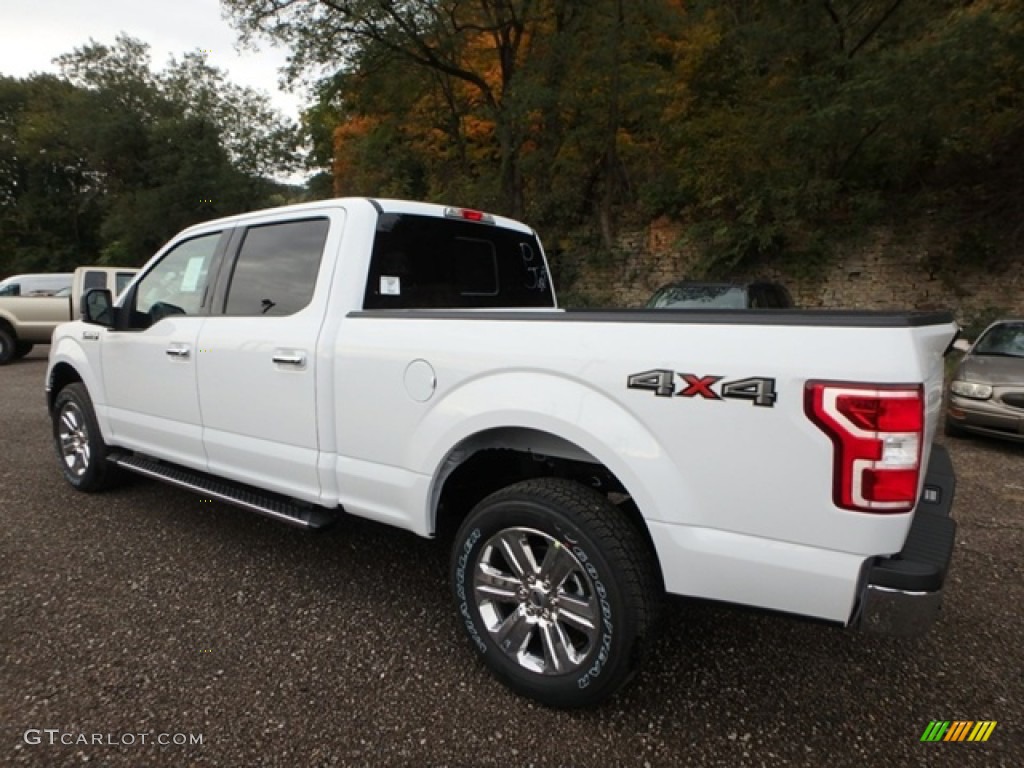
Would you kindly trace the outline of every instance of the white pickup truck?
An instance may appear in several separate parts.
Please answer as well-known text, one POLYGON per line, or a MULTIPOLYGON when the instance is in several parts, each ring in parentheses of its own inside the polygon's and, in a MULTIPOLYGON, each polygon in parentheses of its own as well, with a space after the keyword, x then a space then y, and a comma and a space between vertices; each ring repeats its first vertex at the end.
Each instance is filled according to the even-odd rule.
POLYGON ((478 211, 391 200, 337 199, 220 219, 185 230, 158 253, 115 305, 108 290, 87 293, 82 320, 58 328, 45 383, 57 453, 65 479, 83 492, 107 488, 124 470, 144 474, 301 526, 318 527, 349 514, 452 542, 450 572, 456 614, 473 647, 494 674, 518 692, 557 707, 593 706, 627 681, 653 631, 665 592, 740 604, 898 634, 924 631, 936 616, 953 545, 953 473, 946 451, 932 443, 942 404, 943 358, 958 329, 948 314, 761 310, 563 311, 558 309, 540 242, 529 226, 478 211))
MULTIPOLYGON (((0 295, 0 365, 5 365, 28 354, 36 344, 49 344, 56 326, 79 316, 79 301, 84 292, 96 288, 110 288, 116 296, 126 287, 138 270, 133 268, 90 266, 76 269, 70 281, 70 286, 49 295, 31 296, 21 292, 11 295, 0 295)), ((25 282, 30 286, 37 283, 44 284, 45 275, 31 275, 25 282)), ((55 275, 57 285, 65 279, 66 275, 55 275)))

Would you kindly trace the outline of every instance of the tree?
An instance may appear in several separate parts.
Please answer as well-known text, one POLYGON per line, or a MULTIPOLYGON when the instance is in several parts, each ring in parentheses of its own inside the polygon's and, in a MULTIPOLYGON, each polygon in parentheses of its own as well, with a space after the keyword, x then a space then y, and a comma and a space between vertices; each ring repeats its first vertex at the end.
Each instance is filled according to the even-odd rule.
POLYGON ((913 2, 909 0, 851 0, 810 3, 793 0, 747 0, 728 3, 695 3, 688 14, 691 32, 713 31, 695 69, 683 58, 676 63, 684 67, 688 98, 681 121, 677 113, 664 127, 677 172, 675 191, 664 195, 668 210, 683 211, 702 223, 697 229, 710 249, 708 263, 726 271, 743 260, 808 248, 848 226, 883 215, 886 200, 920 190, 944 166, 977 151, 972 163, 994 146, 994 135, 969 148, 962 138, 979 136, 982 126, 1020 122, 1020 66, 1021 21, 1008 2, 913 2))
POLYGON ((111 47, 93 41, 58 59, 63 77, 37 76, 24 80, 0 78, 0 235, 7 269, 59 269, 99 260, 110 263, 139 264, 181 228, 212 217, 245 211, 279 201, 282 188, 267 177, 295 168, 296 128, 272 109, 266 96, 230 83, 197 52, 172 60, 165 70, 154 72, 146 43, 121 35, 111 47))
POLYGON ((237 170, 254 177, 270 177, 283 175, 298 168, 295 147, 297 143, 296 126, 283 118, 272 106, 267 96, 252 89, 233 84, 199 52, 191 52, 178 59, 173 57, 166 69, 157 75, 157 81, 162 97, 178 107, 185 117, 204 120, 214 127, 231 163, 237 170))
POLYGON ((357 0, 224 0, 245 35, 261 33, 288 44, 292 49, 291 68, 293 77, 308 69, 335 67, 347 61, 377 62, 383 53, 406 63, 411 68, 430 75, 445 95, 453 126, 460 120, 458 87, 466 88, 494 129, 491 140, 495 146, 498 164, 500 207, 512 215, 520 215, 523 209, 523 178, 519 164, 525 113, 517 93, 524 48, 542 20, 539 0, 357 0))
POLYGON ((0 245, 4 272, 58 270, 69 264, 82 263, 96 254, 99 246, 98 231, 101 214, 102 183, 91 167, 81 139, 93 106, 89 96, 53 76, 37 75, 25 80, 0 77, 0 245))
MULTIPOLYGON (((225 0, 236 23, 247 35, 266 34, 291 46, 290 75, 314 81, 318 100, 305 116, 304 128, 314 141, 313 163, 332 173, 335 193, 389 194, 458 201, 526 218, 574 247, 607 254, 615 242, 619 223, 666 214, 690 223, 688 234, 705 249, 707 269, 721 272, 764 257, 820 255, 841 233, 875 222, 920 195, 968 200, 994 176, 1024 178, 1024 16, 1014 0, 591 0, 225 0)), ((984 193, 1004 204, 1021 196, 984 193)))

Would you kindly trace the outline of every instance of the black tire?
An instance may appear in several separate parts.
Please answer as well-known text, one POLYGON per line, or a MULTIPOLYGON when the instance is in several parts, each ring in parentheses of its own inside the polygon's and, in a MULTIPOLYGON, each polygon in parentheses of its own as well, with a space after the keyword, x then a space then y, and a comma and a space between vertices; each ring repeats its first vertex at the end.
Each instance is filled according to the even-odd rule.
POLYGON ((110 450, 102 438, 90 397, 84 384, 76 382, 65 386, 56 396, 52 413, 52 430, 58 461, 65 479, 78 490, 86 492, 96 492, 111 487, 121 479, 119 468, 106 460, 110 450))
POLYGON ((0 365, 5 365, 11 362, 15 359, 16 347, 16 342, 14 334, 5 327, 0 326, 0 365))
POLYGON ((944 433, 947 437, 956 438, 964 438, 968 436, 968 432, 950 420, 947 416, 944 422, 944 433))
POLYGON ((14 359, 21 359, 30 353, 34 347, 34 343, 20 341, 15 343, 14 359))
POLYGON ((634 673, 661 602, 660 582, 655 573, 652 553, 642 533, 604 496, 573 481, 548 478, 520 482, 486 497, 469 515, 456 535, 451 558, 451 576, 457 612, 474 649, 493 673, 513 691, 551 707, 572 708, 596 706, 619 690, 634 673), (526 562, 517 575, 515 560, 526 562))

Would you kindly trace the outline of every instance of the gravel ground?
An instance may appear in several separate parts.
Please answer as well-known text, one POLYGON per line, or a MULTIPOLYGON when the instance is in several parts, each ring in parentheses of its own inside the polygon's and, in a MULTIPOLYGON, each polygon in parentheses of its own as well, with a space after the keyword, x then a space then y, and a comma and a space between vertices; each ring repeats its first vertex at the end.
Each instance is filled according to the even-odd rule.
POLYGON ((454 618, 446 587, 446 553, 435 543, 355 519, 322 534, 304 533, 195 495, 142 480, 103 495, 78 494, 63 482, 55 465, 42 393, 45 348, 0 371, 0 763, 17 765, 206 766, 665 766, 886 765, 1017 766, 1024 764, 1023 546, 1024 534, 1024 447, 983 440, 950 441, 960 484, 955 509, 960 529, 943 618, 926 637, 910 640, 863 635, 832 627, 692 601, 671 600, 664 632, 634 684, 601 710, 579 713, 551 712, 508 693, 474 660, 454 618), (987 744, 919 743, 920 735, 932 719, 995 720, 999 723, 987 744), (98 737, 108 743, 67 745, 24 742, 27 729, 58 729, 55 740, 98 737), (155 745, 159 734, 201 736, 202 744, 155 745))

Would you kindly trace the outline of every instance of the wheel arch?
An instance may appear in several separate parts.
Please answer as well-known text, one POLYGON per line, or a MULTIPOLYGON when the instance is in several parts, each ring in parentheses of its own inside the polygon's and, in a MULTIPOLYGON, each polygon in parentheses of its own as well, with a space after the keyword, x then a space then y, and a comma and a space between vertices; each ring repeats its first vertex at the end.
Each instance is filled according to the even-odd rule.
POLYGON ((84 383, 83 378, 75 367, 67 361, 60 361, 53 366, 49 373, 47 383, 47 409, 52 413, 55 401, 59 392, 69 384, 77 382, 84 383))
POLYGON ((602 471, 607 470, 593 455, 566 439, 538 429, 521 427, 493 427, 468 435, 455 444, 434 472, 428 504, 431 514, 430 527, 436 532, 443 527, 442 519, 447 515, 454 528, 477 502, 494 491, 520 480, 553 475, 552 467, 555 462, 564 467, 574 466, 602 471), (456 514, 459 520, 450 520, 451 514, 456 514), (453 511, 453 501, 460 510, 453 511))
POLYGON ((0 310, 0 329, 4 330, 11 334, 16 342, 18 339, 17 331, 11 318, 4 312, 0 310))
POLYGON ((602 467, 615 478, 647 519, 681 523, 692 496, 685 477, 652 429, 608 392, 589 381, 547 371, 517 370, 499 372, 466 381, 441 396, 424 416, 407 442, 403 465, 429 479, 419 530, 432 531, 442 490, 455 469, 473 455, 487 449, 506 449, 602 467))
POLYGON ((640 481, 633 477, 624 480, 598 456, 569 439, 537 428, 504 426, 481 430, 465 437, 452 448, 435 472, 429 500, 430 530, 443 541, 450 539, 474 507, 490 494, 523 480, 543 478, 565 478, 594 489, 607 496, 640 533, 649 548, 660 582, 661 570, 657 563, 656 549, 641 506, 632 491, 640 481))
POLYGON ((59 333, 54 337, 51 347, 50 358, 46 380, 47 407, 51 412, 58 392, 70 383, 81 382, 85 387, 92 401, 100 429, 105 438, 110 434, 106 418, 105 399, 103 391, 101 373, 90 360, 82 346, 73 338, 67 336, 61 337, 59 333))

